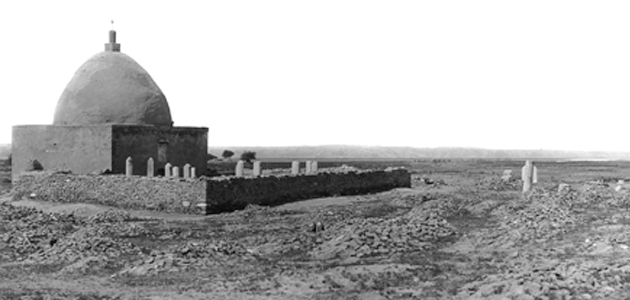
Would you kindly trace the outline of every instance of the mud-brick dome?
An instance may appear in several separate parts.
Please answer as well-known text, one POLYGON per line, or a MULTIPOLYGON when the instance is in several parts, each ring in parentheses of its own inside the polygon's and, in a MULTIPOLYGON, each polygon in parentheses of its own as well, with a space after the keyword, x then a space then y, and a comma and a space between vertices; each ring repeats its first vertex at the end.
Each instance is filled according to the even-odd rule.
POLYGON ((110 43, 106 44, 105 51, 93 56, 80 67, 63 92, 57 104, 54 119, 54 125, 85 125, 108 124, 142 124, 164 126, 173 126, 169 107, 165 96, 146 70, 130 57, 120 52, 120 45, 115 43, 115 31, 110 31, 110 43))

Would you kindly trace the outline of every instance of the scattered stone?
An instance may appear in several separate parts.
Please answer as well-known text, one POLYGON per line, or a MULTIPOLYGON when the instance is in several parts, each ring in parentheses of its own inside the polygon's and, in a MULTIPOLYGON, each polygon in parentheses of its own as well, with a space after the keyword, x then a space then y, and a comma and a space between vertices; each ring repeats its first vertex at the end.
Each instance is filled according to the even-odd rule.
POLYGON ((503 174, 501 178, 501 180, 505 182, 509 182, 512 178, 512 170, 511 170, 507 169, 509 170, 504 170, 503 174))
POLYGON ((571 186, 570 184, 562 183, 558 185, 558 193, 565 193, 571 191, 571 186))

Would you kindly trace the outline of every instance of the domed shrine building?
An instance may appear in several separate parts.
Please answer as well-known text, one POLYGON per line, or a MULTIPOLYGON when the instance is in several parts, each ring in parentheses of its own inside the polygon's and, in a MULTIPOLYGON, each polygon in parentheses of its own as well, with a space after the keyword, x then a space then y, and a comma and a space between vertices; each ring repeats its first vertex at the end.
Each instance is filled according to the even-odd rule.
POLYGON ((113 173, 125 173, 125 160, 131 156, 134 163, 133 175, 147 175, 147 159, 154 158, 156 176, 163 172, 166 163, 181 167, 187 163, 196 168, 197 176, 205 175, 207 154, 207 127, 174 127, 167 99, 148 73, 132 58, 120 52, 120 44, 116 44, 116 32, 112 30, 109 34, 109 43, 105 45, 105 51, 94 55, 79 68, 63 92, 57 104, 53 125, 22 125, 13 127, 12 138, 12 176, 14 180, 21 174, 32 169, 33 161, 37 160, 45 170, 69 171, 75 174, 99 173, 108 170, 113 173))

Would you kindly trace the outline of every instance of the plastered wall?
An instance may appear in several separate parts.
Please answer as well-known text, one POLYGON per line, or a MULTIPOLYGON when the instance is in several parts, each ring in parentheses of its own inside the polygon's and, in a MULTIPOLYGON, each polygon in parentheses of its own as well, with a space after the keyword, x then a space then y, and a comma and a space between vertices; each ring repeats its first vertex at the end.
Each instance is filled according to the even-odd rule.
POLYGON ((60 126, 38 125, 13 126, 12 139, 12 176, 14 181, 22 173, 28 170, 30 160, 35 159, 41 163, 45 170, 72 170, 76 173, 89 173, 111 168, 111 139, 112 133, 111 126, 106 125, 96 126, 60 126))

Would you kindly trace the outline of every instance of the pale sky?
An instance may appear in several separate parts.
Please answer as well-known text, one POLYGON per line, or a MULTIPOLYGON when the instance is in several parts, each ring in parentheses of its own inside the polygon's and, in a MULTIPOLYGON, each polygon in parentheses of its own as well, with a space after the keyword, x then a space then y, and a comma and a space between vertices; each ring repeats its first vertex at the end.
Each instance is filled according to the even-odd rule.
POLYGON ((167 96, 175 126, 208 126, 210 146, 274 146, 335 144, 434 147, 473 147, 503 149, 549 149, 630 151, 630 140, 625 134, 630 122, 630 1, 384 1, 296 1, 6 1, 0 2, 0 77, 2 98, 0 121, 0 143, 11 143, 11 125, 52 123, 56 102, 77 69, 91 56, 103 50, 113 18, 121 49, 146 69, 167 96))

